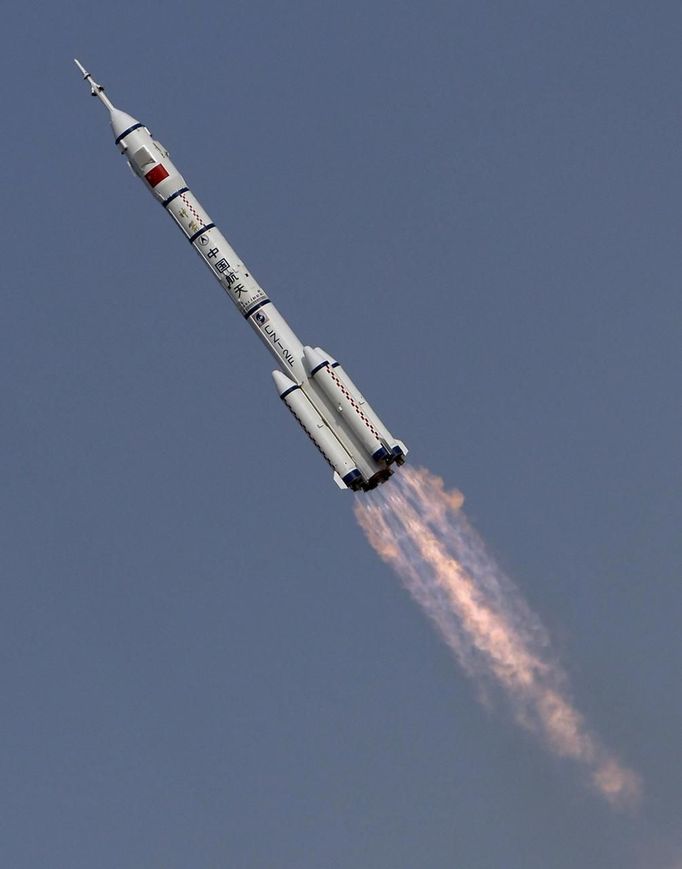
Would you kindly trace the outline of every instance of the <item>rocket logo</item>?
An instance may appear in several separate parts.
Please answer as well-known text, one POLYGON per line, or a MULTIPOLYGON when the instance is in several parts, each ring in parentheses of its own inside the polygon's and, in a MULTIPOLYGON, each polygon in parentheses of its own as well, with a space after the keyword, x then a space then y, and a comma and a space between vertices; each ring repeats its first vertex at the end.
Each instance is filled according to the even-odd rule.
POLYGON ((261 327, 265 325, 268 321, 268 316, 261 311, 259 311, 254 314, 254 319, 261 327))
POLYGON ((158 184, 170 175, 162 164, 158 164, 145 174, 145 178, 153 189, 158 184))

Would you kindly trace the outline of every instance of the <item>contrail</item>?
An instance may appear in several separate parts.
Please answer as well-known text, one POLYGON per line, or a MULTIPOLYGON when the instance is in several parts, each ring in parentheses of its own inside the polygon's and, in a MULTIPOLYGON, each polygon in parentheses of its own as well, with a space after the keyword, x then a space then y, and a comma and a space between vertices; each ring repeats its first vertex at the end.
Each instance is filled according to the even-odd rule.
POLYGON ((467 674, 475 680, 484 701, 495 686, 503 690, 518 724, 538 735, 553 753, 576 761, 588 771, 593 787, 612 805, 623 808, 635 807, 641 794, 640 778, 609 752, 589 730, 582 715, 573 705, 568 692, 566 674, 553 658, 547 633, 518 590, 496 563, 460 508, 464 499, 458 491, 447 492, 442 480, 424 469, 404 468, 387 484, 356 500, 355 514, 372 547, 399 575, 412 596, 429 616, 467 674))

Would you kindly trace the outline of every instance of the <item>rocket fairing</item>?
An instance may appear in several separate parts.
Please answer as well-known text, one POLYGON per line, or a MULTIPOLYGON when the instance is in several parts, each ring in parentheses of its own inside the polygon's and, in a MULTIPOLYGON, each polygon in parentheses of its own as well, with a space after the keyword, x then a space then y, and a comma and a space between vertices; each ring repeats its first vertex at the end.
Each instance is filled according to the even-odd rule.
POLYGON ((168 213, 241 313, 276 359, 280 369, 272 372, 278 394, 332 468, 334 480, 340 487, 367 491, 390 478, 395 466, 403 463, 408 451, 404 444, 390 433, 337 361, 319 347, 304 346, 203 208, 170 158, 168 152, 140 121, 115 107, 84 67, 75 60, 93 94, 108 109, 116 146, 126 158, 131 169, 168 213))

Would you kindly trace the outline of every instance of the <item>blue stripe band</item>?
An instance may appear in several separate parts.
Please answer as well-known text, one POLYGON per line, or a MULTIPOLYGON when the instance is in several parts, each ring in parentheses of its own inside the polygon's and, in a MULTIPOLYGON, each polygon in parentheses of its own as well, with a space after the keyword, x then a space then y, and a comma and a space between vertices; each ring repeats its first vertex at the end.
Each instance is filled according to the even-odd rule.
POLYGON ((334 361, 336 362, 332 363, 330 367, 333 368, 335 368, 341 365, 340 364, 338 361, 334 361))
POLYGON ((359 470, 355 468, 344 476, 342 477, 342 481, 347 485, 351 484, 352 482, 363 477, 359 470))
POLYGON ((244 317, 248 319, 251 315, 264 306, 271 303, 270 299, 265 299, 257 304, 248 311, 244 313, 244 317))
POLYGON ((135 130, 143 127, 143 124, 138 122, 127 129, 116 138, 115 143, 116 145, 120 143, 125 137, 135 130))
POLYGON ((207 231, 215 227, 215 223, 209 223, 200 229, 193 235, 188 239, 191 244, 207 231))
POLYGON ((326 360, 321 363, 311 370, 310 375, 312 377, 321 369, 328 366, 329 362, 326 360))
POLYGON ((280 396, 281 399, 285 399, 285 397, 289 395, 292 392, 296 390, 302 388, 298 385, 293 385, 283 392, 280 396))
POLYGON ((183 187, 178 190, 166 199, 162 204, 165 209, 173 200, 174 200, 182 194, 189 191, 189 187, 183 187))

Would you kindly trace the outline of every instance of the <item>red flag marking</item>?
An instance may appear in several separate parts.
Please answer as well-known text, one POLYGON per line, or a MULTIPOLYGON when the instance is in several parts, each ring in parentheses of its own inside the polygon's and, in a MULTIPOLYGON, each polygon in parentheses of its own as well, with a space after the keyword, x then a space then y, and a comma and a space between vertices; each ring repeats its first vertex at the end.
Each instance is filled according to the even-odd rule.
POLYGON ((158 185, 163 180, 169 176, 168 172, 162 164, 158 164, 145 174, 146 179, 152 188, 158 185))

